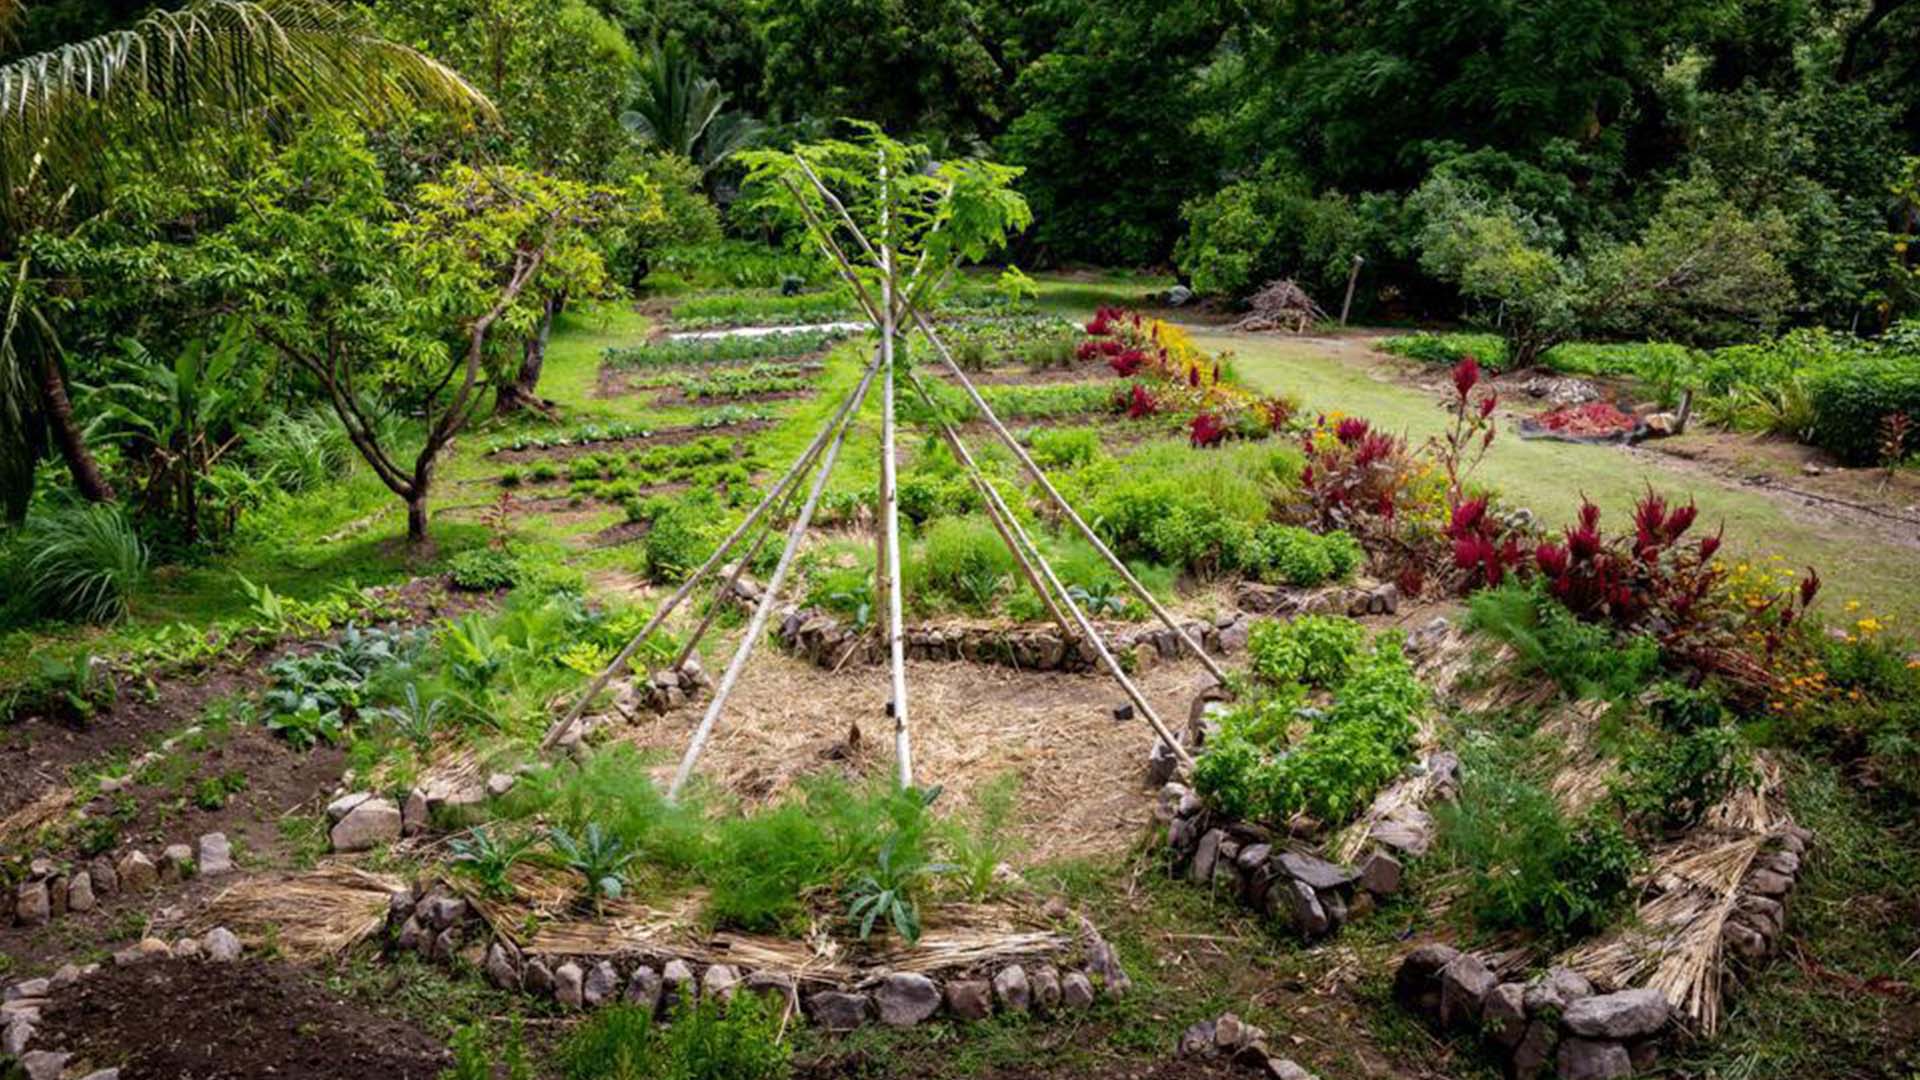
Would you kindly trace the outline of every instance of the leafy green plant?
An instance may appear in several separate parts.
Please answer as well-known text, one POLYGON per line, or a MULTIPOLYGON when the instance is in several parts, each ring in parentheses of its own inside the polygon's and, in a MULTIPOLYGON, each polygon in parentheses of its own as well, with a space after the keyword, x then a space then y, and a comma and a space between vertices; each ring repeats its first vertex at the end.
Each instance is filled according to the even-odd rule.
POLYGON ((441 726, 446 702, 437 696, 423 701, 418 682, 408 682, 403 689, 403 699, 401 703, 371 710, 371 715, 385 721, 394 734, 422 752, 430 749, 434 736, 441 726))
POLYGON ((249 779, 246 773, 236 770, 230 770, 217 776, 202 780, 195 786, 193 799, 196 806, 206 811, 216 811, 223 808, 232 796, 246 790, 249 785, 249 779))
POLYGON ((1600 930, 1628 901, 1633 878, 1643 856, 1616 819, 1601 810, 1575 822, 1565 819, 1549 791, 1519 776, 1512 748, 1475 746, 1465 756, 1461 798, 1438 809, 1442 843, 1451 860, 1468 875, 1470 910, 1483 930, 1529 929, 1553 941, 1577 940, 1600 930))
POLYGON ((95 622, 114 622, 126 615, 130 594, 147 579, 149 552, 118 505, 88 504, 65 507, 29 517, 18 541, 25 556, 20 569, 27 590, 40 612, 95 622))
POLYGON ((578 836, 560 828, 549 829, 547 835, 549 844, 567 866, 583 877, 587 899, 597 908, 605 899, 619 899, 624 892, 626 869, 636 855, 619 837, 602 830, 598 822, 589 822, 578 836))
POLYGON ((859 939, 869 939, 877 922, 889 923, 905 942, 916 943, 921 933, 917 897, 928 878, 950 871, 949 864, 925 862, 913 849, 900 843, 900 836, 888 837, 880 849, 873 868, 854 882, 848 892, 848 917, 858 928, 859 939))
POLYGON ((502 1047, 497 1051, 489 1044, 488 1031, 482 1024, 477 1023, 461 1026, 448 1043, 454 1059, 452 1065, 440 1073, 439 1080, 534 1080, 534 1071, 526 1053, 520 1017, 514 1017, 502 1047))
POLYGON ((1290 621, 1263 620, 1255 624, 1249 639, 1250 666, 1253 674, 1266 683, 1276 685, 1297 682, 1320 687, 1336 687, 1346 678, 1349 668, 1365 642, 1366 629, 1350 617, 1330 615, 1306 615, 1290 621))
POLYGON ((1050 427, 1034 432, 1031 441, 1031 451, 1035 461, 1047 469, 1059 469, 1079 467, 1090 463, 1102 453, 1102 444, 1097 431, 1090 427, 1050 427))
POLYGON ((1365 554, 1358 541, 1342 530, 1319 534, 1294 526, 1267 524, 1257 530, 1239 560, 1244 568, 1263 581, 1300 587, 1312 587, 1349 578, 1364 560, 1365 554))
POLYGON ((449 578, 456 588, 468 591, 493 591, 512 587, 517 584, 522 574, 521 562, 507 551, 489 547, 470 549, 454 557, 448 564, 449 578))
POLYGON ((569 1080, 782 1080, 791 1073, 791 1048, 779 1040, 782 1027, 780 1009, 763 995, 742 993, 723 1005, 709 998, 677 1000, 669 1024, 657 1024, 649 1009, 623 1003, 602 1009, 568 1035, 557 1055, 562 1076, 569 1080))
POLYGON ((962 818, 950 819, 943 824, 942 834, 953 874, 969 898, 977 902, 988 899, 996 890, 999 869, 1019 850, 1019 840, 1012 827, 1017 806, 1019 774, 1009 773, 993 779, 973 792, 970 812, 962 818))
POLYGON ((261 479, 270 485, 289 492, 305 491, 333 481, 349 468, 353 459, 353 450, 344 428, 324 413, 310 411, 303 413, 275 413, 247 434, 246 451, 261 479))
POLYGON ((496 825, 477 827, 464 836, 455 837, 449 844, 453 865, 458 871, 470 876, 487 895, 497 898, 506 898, 512 895, 510 876, 511 869, 531 848, 534 842, 531 834, 513 833, 496 825))
POLYGON ((905 572, 907 585, 917 598, 942 597, 970 610, 985 611, 1008 583, 1014 568, 1013 556, 992 525, 983 515, 937 518, 914 546, 905 572))
POLYGON ((1074 584, 1067 587, 1068 595, 1090 616, 1126 617, 1130 611, 1130 600, 1121 583, 1113 579, 1104 578, 1089 585, 1074 584))
POLYGON ((1507 643, 1517 652, 1520 672, 1539 672, 1553 679, 1570 696, 1577 699, 1619 700, 1637 695, 1661 673, 1659 643, 1643 634, 1617 638, 1609 627, 1581 621, 1537 586, 1514 583, 1475 592, 1469 600, 1467 627, 1507 643))
POLYGON ((115 703, 118 694, 117 685, 106 664, 85 649, 65 650, 48 649, 34 652, 32 675, 0 697, 0 718, 9 721, 25 713, 43 713, 52 718, 85 722, 102 708, 115 703))

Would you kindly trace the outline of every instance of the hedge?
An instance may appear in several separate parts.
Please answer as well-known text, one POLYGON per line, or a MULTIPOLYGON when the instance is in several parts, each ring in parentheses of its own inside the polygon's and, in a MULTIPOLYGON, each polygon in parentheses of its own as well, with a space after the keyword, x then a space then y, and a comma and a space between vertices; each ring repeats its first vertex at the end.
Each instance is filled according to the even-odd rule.
POLYGON ((1811 440, 1849 465, 1873 465, 1881 459, 1881 427, 1884 416, 1903 411, 1920 423, 1920 356, 1895 354, 1861 359, 1814 373, 1807 384, 1815 416, 1811 440))

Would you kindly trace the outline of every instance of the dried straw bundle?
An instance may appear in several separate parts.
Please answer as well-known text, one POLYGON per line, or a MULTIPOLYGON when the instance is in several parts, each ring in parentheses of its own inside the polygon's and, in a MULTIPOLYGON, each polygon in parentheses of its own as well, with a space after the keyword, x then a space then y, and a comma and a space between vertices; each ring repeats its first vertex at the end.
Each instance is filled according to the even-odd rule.
POLYGON ((283 954, 295 960, 311 960, 339 954, 377 932, 385 922, 391 894, 405 887, 399 878, 371 873, 343 863, 327 862, 308 872, 266 875, 244 879, 215 896, 193 921, 200 930, 224 925, 251 945, 271 940, 283 954))
POLYGON ((1722 932, 1739 899, 1739 887, 1758 855, 1792 823, 1778 799, 1781 772, 1777 763, 1763 758, 1755 763, 1758 782, 1731 795, 1709 811, 1704 823, 1689 836, 1657 853, 1643 879, 1643 899, 1631 923, 1613 934, 1565 953, 1558 960, 1604 986, 1646 985, 1659 989, 1703 1036, 1717 1032, 1726 980, 1721 953, 1722 932))

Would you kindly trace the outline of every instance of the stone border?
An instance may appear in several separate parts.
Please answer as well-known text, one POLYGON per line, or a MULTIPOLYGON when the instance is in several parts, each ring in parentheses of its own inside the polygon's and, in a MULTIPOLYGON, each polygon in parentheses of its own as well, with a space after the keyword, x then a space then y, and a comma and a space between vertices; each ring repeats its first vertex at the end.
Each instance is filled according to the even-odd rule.
MULTIPOLYGON (((1054 625, 1006 627, 957 624, 906 628, 905 649, 910 660, 996 664, 1022 670, 1077 672, 1095 670, 1100 663, 1090 644, 1065 638, 1054 625)), ((1231 654, 1245 649, 1256 616, 1286 616, 1310 613, 1384 614, 1398 611, 1399 593, 1393 584, 1337 586, 1305 591, 1243 582, 1235 592, 1241 610, 1208 623, 1189 619, 1182 628, 1212 654, 1231 654)), ((880 664, 887 660, 885 644, 877 635, 855 631, 824 609, 791 605, 782 607, 774 636, 783 649, 820 667, 836 669, 847 663, 880 664)), ((1136 673, 1158 662, 1179 660, 1184 649, 1177 634, 1163 626, 1144 624, 1115 631, 1107 641, 1115 655, 1130 660, 1136 673)), ((757 603, 762 587, 744 577, 735 581, 731 595, 736 604, 757 603)))
MULTIPOLYGON (((1403 959, 1393 982, 1396 1000, 1440 1031, 1480 1032, 1515 1080, 1531 1080, 1550 1075, 1565 1080, 1615 1080, 1654 1069, 1665 1042, 1681 1027, 1665 995, 1657 989, 1641 987, 1600 994, 1584 976, 1559 966, 1528 982, 1502 982, 1480 957, 1432 942, 1413 949, 1403 959)), ((1784 932, 1787 898, 1795 886, 1812 833, 1790 825, 1777 837, 1777 847, 1758 856, 1735 890, 1733 912, 1722 927, 1722 946, 1741 962, 1757 965, 1777 951, 1784 932)))
POLYGON ((1233 1064, 1269 1080, 1318 1080, 1315 1075, 1291 1059, 1276 1055, 1269 1045, 1266 1031, 1228 1012, 1213 1020, 1202 1020, 1190 1026, 1180 1036, 1176 1049, 1177 1056, 1184 1058, 1227 1059, 1233 1064))
POLYGON ((1169 781, 1161 790, 1161 809, 1168 819, 1169 870, 1195 884, 1222 892, 1246 907, 1280 921, 1308 940, 1331 936, 1349 919, 1368 915, 1378 903, 1398 892, 1404 875, 1400 861, 1383 850, 1371 850, 1355 868, 1330 862, 1260 825, 1228 819, 1208 811, 1202 798, 1183 784, 1169 781))
MULTIPOLYGON (((74 1055, 58 1049, 30 1049, 45 1007, 56 994, 99 972, 101 964, 64 965, 50 977, 22 980, 7 987, 0 1003, 0 1060, 15 1059, 30 1080, 59 1080, 66 1075, 74 1055)), ((149 937, 112 955, 115 967, 166 960, 229 963, 239 961, 244 948, 238 938, 224 927, 216 927, 200 937, 184 937, 170 945, 162 939, 149 937)), ((119 1080, 119 1069, 111 1068, 87 1072, 82 1080, 119 1080)))
POLYGON ((390 951, 413 951, 429 961, 448 964, 460 961, 479 971, 495 988, 554 1000, 566 1009, 587 1010, 619 1001, 640 1005, 660 1017, 677 1001, 705 997, 728 1001, 741 992, 768 995, 829 1032, 849 1031, 873 1022, 892 1027, 910 1027, 939 1016, 961 1021, 985 1020, 996 1012, 1057 1017, 1089 1008, 1101 993, 1114 999, 1125 995, 1132 985, 1111 945, 1093 933, 1081 968, 1013 962, 980 969, 962 969, 938 979, 920 972, 876 972, 851 982, 740 967, 657 953, 628 957, 531 955, 495 933, 468 901, 442 882, 417 895, 415 890, 398 891, 391 896, 387 922, 390 951))
POLYGON ((0 922, 32 927, 43 926, 70 913, 90 912, 101 900, 123 892, 136 893, 195 877, 221 875, 234 871, 230 842, 222 832, 212 832, 199 837, 193 848, 183 843, 166 846, 157 862, 139 849, 130 849, 115 859, 101 854, 72 870, 66 862, 44 857, 32 859, 26 878, 17 884, 10 895, 0 894, 0 922))

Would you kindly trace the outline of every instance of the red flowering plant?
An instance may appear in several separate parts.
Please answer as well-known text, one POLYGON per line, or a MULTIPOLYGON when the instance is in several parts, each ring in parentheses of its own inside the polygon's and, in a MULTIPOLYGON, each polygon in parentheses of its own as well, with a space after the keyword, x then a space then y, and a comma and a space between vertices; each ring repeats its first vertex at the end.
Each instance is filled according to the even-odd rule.
POLYGON ((1218 416, 1210 412, 1200 412, 1192 418, 1189 428, 1190 443, 1195 449, 1215 447, 1221 444, 1228 432, 1228 425, 1218 416))
POLYGON ((1307 459, 1302 472, 1302 485, 1308 501, 1321 525, 1328 528, 1351 528, 1367 515, 1391 523, 1399 511, 1399 499, 1414 468, 1404 440, 1373 429, 1366 419, 1345 416, 1333 422, 1322 416, 1314 429, 1303 434, 1302 447, 1307 459))
POLYGON ((1632 533, 1608 535, 1601 530, 1601 510, 1584 499, 1575 524, 1566 527, 1561 540, 1540 542, 1533 559, 1550 595, 1580 619, 1653 635, 1669 659, 1727 679, 1732 684, 1764 695, 1778 680, 1770 662, 1797 628, 1821 588, 1817 573, 1810 570, 1798 589, 1777 603, 1741 604, 1726 586, 1727 569, 1716 559, 1723 533, 1690 537, 1698 516, 1695 504, 1672 505, 1650 488, 1635 507, 1632 533))
POLYGON ((1484 457, 1496 435, 1497 427, 1493 414, 1498 402, 1498 394, 1489 388, 1477 396, 1473 392, 1482 380, 1482 370, 1477 360, 1469 354, 1461 359, 1452 372, 1453 397, 1450 403, 1450 421, 1447 430, 1429 443, 1431 451, 1444 470, 1447 478, 1449 502, 1457 508, 1465 494, 1466 479, 1484 457))
POLYGON ((1461 584, 1464 589, 1499 586, 1508 576, 1525 569, 1527 557, 1527 533, 1523 528, 1502 520, 1490 511, 1488 497, 1483 496, 1453 502, 1443 534, 1452 545, 1453 566, 1463 577, 1461 584))
POLYGON ((1161 410, 1160 402, 1149 389, 1140 382, 1132 382, 1126 388, 1116 389, 1113 399, 1115 411, 1124 413, 1129 419, 1140 419, 1157 415, 1161 410))

